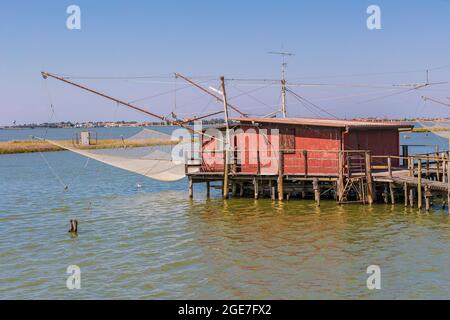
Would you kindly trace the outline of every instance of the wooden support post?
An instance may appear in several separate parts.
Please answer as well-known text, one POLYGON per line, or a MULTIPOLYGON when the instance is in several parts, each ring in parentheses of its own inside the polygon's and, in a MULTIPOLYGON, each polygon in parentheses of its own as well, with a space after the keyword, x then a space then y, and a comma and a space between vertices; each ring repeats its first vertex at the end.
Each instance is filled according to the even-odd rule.
MULTIPOLYGON (((439 151, 436 152, 436 168, 437 172, 436 173, 436 177, 437 181, 440 181, 440 158, 439 160, 440 156, 439 151)), ((438 149, 439 148, 437 145, 437 151, 438 149)))
POLYGON ((430 211, 430 194, 429 187, 427 185, 424 187, 425 195, 424 193, 425 201, 425 208, 427 212, 430 211))
POLYGON ((257 178, 253 178, 254 192, 254 197, 256 201, 259 197, 259 182, 257 178))
POLYGON ((244 183, 240 183, 240 194, 239 192, 240 197, 243 197, 244 193, 244 183))
POLYGON ((270 190, 271 200, 276 200, 276 193, 275 188, 274 181, 270 180, 269 182, 269 186, 270 190))
POLYGON ((422 172, 421 167, 421 159, 418 159, 418 172, 417 185, 418 183, 417 190, 417 194, 418 208, 421 209, 422 207, 422 194, 421 177, 422 172))
POLYGON ((409 168, 409 160, 408 156, 409 151, 408 149, 408 145, 403 145, 402 148, 403 166, 407 168, 409 168))
POLYGON ((392 162, 391 157, 388 157, 387 160, 388 170, 388 174, 389 178, 392 178, 392 162))
POLYGON ((283 152, 281 149, 279 152, 278 171, 278 198, 281 202, 284 198, 284 184, 283 186, 284 180, 284 159, 283 152))
POLYGON ((193 197, 193 181, 192 177, 190 177, 188 178, 188 182, 189 198, 192 199, 193 197))
POLYGON ((390 184, 389 182, 389 187, 391 202, 393 204, 395 204, 395 201, 394 186, 392 182, 390 184))
POLYGON ((450 161, 447 161, 447 193, 448 213, 450 214, 450 161))
POLYGON ((236 182, 232 181, 232 196, 235 197, 237 193, 237 186, 236 182))
POLYGON ((445 183, 446 181, 446 172, 447 168, 446 165, 445 156, 443 153, 442 158, 442 182, 445 183))
POLYGON ((425 156, 427 157, 426 164, 426 173, 425 171, 426 178, 429 178, 430 174, 430 166, 429 159, 429 155, 425 156))
POLYGON ((344 187, 345 189, 344 182, 344 165, 343 152, 339 150, 338 155, 338 173, 337 192, 337 199, 339 203, 342 203, 344 195, 344 187))
POLYGON ((414 188, 410 188, 409 191, 409 197, 410 207, 414 208, 412 207, 414 207, 414 202, 415 192, 414 188))
POLYGON ((407 207, 408 207, 408 186, 406 182, 405 182, 403 187, 404 189, 404 206, 407 207))
POLYGON ((206 183, 206 195, 208 199, 210 196, 210 183, 208 180, 206 183))
POLYGON ((368 202, 369 204, 373 204, 373 194, 374 196, 373 187, 373 182, 371 164, 371 157, 370 152, 366 152, 365 155, 366 178, 367 184, 367 196, 368 202))
POLYGON ((385 205, 386 204, 388 204, 389 203, 388 198, 388 187, 386 183, 384 186, 383 197, 385 205))
POLYGON ((415 164, 414 163, 414 159, 413 157, 409 157, 409 163, 410 167, 408 175, 414 177, 414 168, 415 164))
POLYGON ((320 191, 319 182, 318 178, 314 178, 313 181, 313 187, 315 199, 316 204, 319 208, 320 204, 320 191))

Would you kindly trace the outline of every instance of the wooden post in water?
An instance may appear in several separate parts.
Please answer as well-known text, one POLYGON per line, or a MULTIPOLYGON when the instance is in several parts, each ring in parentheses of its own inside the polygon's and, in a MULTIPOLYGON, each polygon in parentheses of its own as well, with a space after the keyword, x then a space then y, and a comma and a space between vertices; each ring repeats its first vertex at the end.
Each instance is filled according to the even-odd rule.
POLYGON ((450 215, 450 161, 447 161, 447 193, 448 212, 450 215))
POLYGON ((284 198, 284 184, 283 186, 284 180, 284 161, 283 152, 281 149, 279 152, 278 171, 278 198, 281 202, 284 198))
POLYGON ((425 195, 424 193, 425 201, 425 207, 426 211, 430 211, 430 199, 431 195, 430 194, 429 187, 427 185, 424 187, 425 195))
POLYGON ((274 181, 270 180, 269 182, 269 186, 270 190, 271 200, 276 200, 276 194, 275 190, 274 181))
POLYGON ((403 187, 404 189, 404 206, 407 207, 408 207, 408 186, 406 182, 405 182, 403 187))
POLYGON ((314 178, 313 181, 313 187, 315 199, 316 204, 319 208, 320 204, 320 193, 319 182, 318 178, 314 178))
POLYGON ((418 183, 417 190, 417 194, 418 208, 421 209, 422 207, 422 194, 421 177, 422 172, 421 167, 421 160, 419 157, 418 162, 418 172, 417 185, 418 183))
POLYGON ((339 151, 338 154, 338 172, 337 191, 337 199, 339 203, 342 203, 344 194, 344 166, 343 155, 342 151, 339 151))
POLYGON ((367 184, 367 196, 368 202, 369 204, 373 204, 373 182, 371 166, 371 157, 370 152, 366 152, 365 155, 366 178, 367 184))
POLYGON ((237 193, 237 186, 236 182, 232 181, 232 196, 235 197, 237 193))
POLYGON ((409 191, 409 197, 410 207, 412 207, 413 209, 414 205, 414 201, 415 193, 414 195, 415 191, 414 188, 410 188, 409 191))
POLYGON ((240 183, 240 195, 239 193, 240 197, 243 197, 244 193, 244 183, 240 183))
POLYGON ((257 178, 253 178, 254 192, 254 196, 255 200, 257 200, 259 196, 259 182, 257 178))
POLYGON ((206 183, 206 195, 208 199, 210 196, 210 183, 208 180, 206 183))
POLYGON ((189 177, 188 180, 188 184, 189 198, 192 199, 193 197, 193 181, 192 177, 189 177))
POLYGON ((394 186, 392 182, 390 182, 389 184, 390 196, 392 205, 393 204, 395 204, 394 186))

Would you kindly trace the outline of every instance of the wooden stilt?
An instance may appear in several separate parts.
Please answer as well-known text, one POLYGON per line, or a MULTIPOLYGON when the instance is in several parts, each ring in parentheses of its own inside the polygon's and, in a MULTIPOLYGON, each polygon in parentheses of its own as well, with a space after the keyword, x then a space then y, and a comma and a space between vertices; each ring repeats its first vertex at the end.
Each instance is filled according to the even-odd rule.
POLYGON ((421 209, 422 207, 422 194, 421 177, 422 172, 421 169, 421 159, 418 159, 418 174, 417 185, 418 183, 417 190, 417 194, 418 208, 421 209))
POLYGON ((388 187, 385 183, 384 185, 383 198, 385 204, 388 204, 389 203, 388 198, 388 187))
POLYGON ((206 195, 208 199, 210 196, 210 183, 208 180, 206 183, 206 195))
POLYGON ((239 192, 240 197, 243 197, 244 193, 244 183, 241 183, 240 186, 240 194, 239 192))
POLYGON ((255 178, 253 178, 254 192, 254 198, 257 200, 259 196, 259 181, 255 178))
POLYGON ((371 204, 373 203, 374 192, 373 191, 373 182, 371 164, 371 157, 370 152, 366 152, 365 157, 366 176, 367 186, 367 195, 368 203, 371 204))
POLYGON ((345 189, 344 182, 344 164, 342 151, 338 151, 338 173, 337 192, 337 199, 339 203, 343 203, 344 193, 344 187, 345 189))
POLYGON ((393 204, 395 204, 395 200, 394 187, 393 183, 389 183, 389 187, 391 202, 393 204))
POLYGON ((313 188, 315 197, 315 201, 317 206, 320 206, 320 193, 319 180, 316 178, 314 178, 313 183, 313 188))
POLYGON ((232 185, 232 196, 235 197, 237 193, 237 185, 233 180, 232 185))
POLYGON ((276 189, 274 183, 274 181, 270 180, 270 188, 271 200, 276 200, 276 189))
POLYGON ((430 211, 430 196, 429 187, 427 186, 424 187, 425 195, 424 193, 425 199, 425 207, 426 211, 430 211))
POLYGON ((447 194, 448 211, 449 215, 450 213, 450 161, 447 161, 447 184, 448 182, 447 189, 448 189, 447 194))
POLYGON ((410 188, 409 193, 409 197, 410 207, 414 208, 412 207, 414 207, 414 203, 415 191, 413 188, 410 188))
POLYGON ((189 198, 191 198, 192 200, 193 196, 193 181, 192 177, 189 177, 188 180, 188 184, 189 198))
POLYGON ((403 187, 404 191, 404 206, 407 207, 408 207, 408 186, 406 182, 405 182, 403 187))

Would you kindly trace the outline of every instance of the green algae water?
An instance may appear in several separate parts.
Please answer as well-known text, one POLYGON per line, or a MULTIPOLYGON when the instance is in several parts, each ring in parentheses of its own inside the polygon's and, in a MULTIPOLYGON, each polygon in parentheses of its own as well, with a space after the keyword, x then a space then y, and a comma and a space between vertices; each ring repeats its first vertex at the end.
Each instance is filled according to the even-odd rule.
POLYGON ((293 200, 281 203, 268 200, 239 199, 221 200, 219 190, 213 191, 211 200, 206 199, 204 185, 194 185, 194 200, 188 200, 186 180, 163 184, 66 152, 44 154, 54 171, 69 189, 65 190, 46 165, 40 154, 0 155, 0 299, 349 299, 450 299, 450 219, 446 211, 436 205, 430 213, 397 205, 378 204, 371 206, 351 205, 339 206, 331 201, 322 201, 320 209, 308 200, 293 200), (371 264, 381 267, 381 290, 368 290, 366 281, 369 276, 366 271, 371 264), (69 290, 66 285, 69 265, 78 265, 81 270, 81 290, 69 290), (73 237, 67 232, 70 219, 79 219, 79 237, 73 237))

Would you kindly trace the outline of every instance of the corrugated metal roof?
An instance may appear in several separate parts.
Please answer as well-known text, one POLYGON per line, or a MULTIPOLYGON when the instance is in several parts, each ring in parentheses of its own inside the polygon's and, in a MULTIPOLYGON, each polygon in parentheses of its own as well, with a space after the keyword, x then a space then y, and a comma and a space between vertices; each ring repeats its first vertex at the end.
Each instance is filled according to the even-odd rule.
POLYGON ((317 118, 271 118, 244 118, 241 117, 237 118, 230 118, 230 120, 242 122, 267 123, 281 124, 298 125, 323 126, 329 127, 356 128, 399 128, 409 129, 414 127, 412 123, 393 121, 380 121, 358 120, 343 120, 339 119, 317 118))

